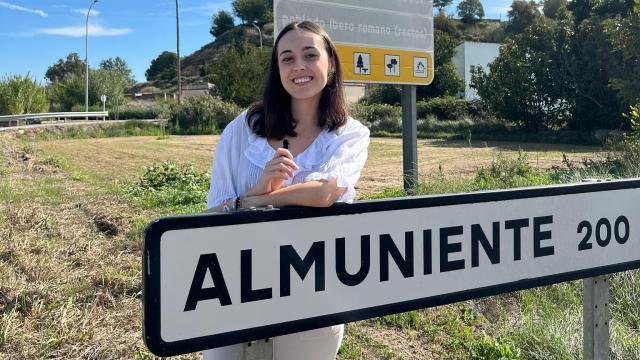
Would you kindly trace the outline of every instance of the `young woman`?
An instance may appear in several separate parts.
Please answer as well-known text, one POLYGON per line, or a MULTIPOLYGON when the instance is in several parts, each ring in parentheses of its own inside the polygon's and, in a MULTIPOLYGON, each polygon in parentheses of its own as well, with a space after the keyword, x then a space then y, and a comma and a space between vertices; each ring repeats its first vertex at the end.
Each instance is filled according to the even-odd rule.
MULTIPOLYGON (((323 207, 331 206, 335 201, 352 202, 355 197, 354 187, 366 162, 369 133, 367 128, 349 116, 343 98, 342 73, 336 49, 324 30, 313 22, 304 21, 288 24, 279 34, 275 41, 267 82, 262 101, 253 105, 234 120, 226 127, 217 146, 213 167, 208 203, 210 209, 216 211, 232 211, 236 208, 271 205, 276 206, 293 205, 323 207)), ((343 325, 339 325, 274 338, 274 360, 300 359, 311 360, 334 359, 342 339, 343 325)), ((237 359, 237 346, 231 346, 205 351, 205 359, 237 359)))

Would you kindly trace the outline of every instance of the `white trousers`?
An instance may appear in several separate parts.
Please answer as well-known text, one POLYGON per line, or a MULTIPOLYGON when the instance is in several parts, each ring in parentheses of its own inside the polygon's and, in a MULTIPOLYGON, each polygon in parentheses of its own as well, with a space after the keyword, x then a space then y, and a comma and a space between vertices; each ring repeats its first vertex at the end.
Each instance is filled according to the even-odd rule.
MULTIPOLYGON (((334 360, 336 356, 343 337, 344 325, 337 325, 335 326, 317 329, 276 337, 273 340, 274 354, 274 360, 334 360)), ((203 356, 203 360, 238 360, 240 345, 233 345, 204 351, 203 356)))

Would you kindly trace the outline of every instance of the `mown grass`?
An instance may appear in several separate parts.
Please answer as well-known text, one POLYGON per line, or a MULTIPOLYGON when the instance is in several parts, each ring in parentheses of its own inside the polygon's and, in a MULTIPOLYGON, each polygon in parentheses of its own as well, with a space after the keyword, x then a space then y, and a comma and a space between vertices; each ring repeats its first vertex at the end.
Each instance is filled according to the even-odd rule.
MULTIPOLYGON (((209 180, 206 172, 211 154, 208 148, 202 158, 207 162, 190 165, 183 154, 193 153, 196 145, 188 147, 171 163, 161 161, 163 148, 176 146, 172 140, 141 149, 136 160, 148 168, 126 167, 130 155, 114 160, 123 162, 121 167, 104 167, 101 157, 114 156, 118 149, 102 155, 97 151, 107 143, 97 140, 83 140, 77 144, 97 154, 85 161, 70 155, 73 151, 45 151, 41 149, 64 149, 65 143, 44 147, 42 141, 19 139, 1 143, 0 166, 0 281, 0 358, 153 358, 141 341, 141 285, 140 262, 144 229, 151 219, 166 214, 197 212, 203 209, 209 180)), ((399 314, 348 324, 339 359, 577 359, 581 357, 581 282, 570 282, 473 301, 399 314)), ((633 156, 624 161, 613 155, 598 162, 567 163, 561 168, 545 171, 534 167, 522 152, 515 157, 495 152, 492 163, 468 178, 448 176, 442 171, 416 187, 411 194, 441 194, 557 183, 586 176, 619 177, 634 174, 618 170, 634 164, 633 156)), ((624 272, 612 277, 612 358, 617 359, 640 359, 639 315, 640 277, 639 272, 624 272)), ((407 196, 402 188, 388 188, 383 191, 367 194, 364 198, 382 198, 407 196)), ((398 159, 399 149, 387 147, 382 152, 372 148, 372 154, 398 159)), ((199 358, 196 353, 180 358, 199 358)))

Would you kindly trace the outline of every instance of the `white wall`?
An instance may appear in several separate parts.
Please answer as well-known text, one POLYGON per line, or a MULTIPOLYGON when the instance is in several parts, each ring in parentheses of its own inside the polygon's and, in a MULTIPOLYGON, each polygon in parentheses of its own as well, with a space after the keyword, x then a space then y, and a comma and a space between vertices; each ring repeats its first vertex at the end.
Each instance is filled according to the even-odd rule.
POLYGON ((499 54, 500 44, 496 43, 464 42, 457 47, 456 48, 456 53, 452 60, 458 73, 465 83, 465 90, 463 96, 466 100, 471 100, 479 98, 475 90, 470 87, 471 79, 471 66, 482 66, 486 73, 489 69, 488 66, 499 54))

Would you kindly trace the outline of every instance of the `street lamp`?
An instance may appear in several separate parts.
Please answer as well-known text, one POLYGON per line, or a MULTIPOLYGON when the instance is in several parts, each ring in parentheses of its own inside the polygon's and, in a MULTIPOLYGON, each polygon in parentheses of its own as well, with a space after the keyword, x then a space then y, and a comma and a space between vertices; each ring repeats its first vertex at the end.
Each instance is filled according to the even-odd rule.
POLYGON ((88 24, 90 13, 91 10, 94 4, 98 2, 98 0, 93 0, 87 12, 86 22, 86 26, 85 49, 85 56, 86 72, 86 76, 85 99, 85 112, 88 112, 88 106, 89 80, 89 76, 88 53, 88 24))
POLYGON ((181 102, 182 91, 181 82, 181 71, 180 48, 180 44, 179 21, 179 0, 176 0, 176 22, 177 44, 177 67, 178 89, 178 104, 182 103, 181 102))

